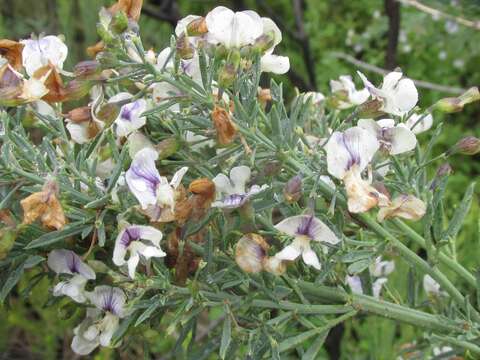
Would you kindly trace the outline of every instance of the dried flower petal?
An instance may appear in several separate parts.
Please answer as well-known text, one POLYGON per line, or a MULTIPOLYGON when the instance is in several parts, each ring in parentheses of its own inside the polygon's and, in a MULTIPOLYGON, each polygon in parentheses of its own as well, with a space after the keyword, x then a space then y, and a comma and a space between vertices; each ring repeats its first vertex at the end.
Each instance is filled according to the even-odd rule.
POLYGON ((419 220, 425 215, 426 211, 426 207, 425 203, 421 200, 412 195, 400 195, 394 199, 389 205, 385 207, 381 207, 378 213, 377 217, 378 221, 383 221, 383 220, 395 217, 399 217, 410 220, 419 220))
POLYGON ((43 225, 49 228, 61 229, 65 225, 67 221, 61 204, 57 198, 58 186, 54 181, 47 181, 41 192, 36 192, 24 199, 20 202, 24 212, 23 224, 32 224, 39 217, 43 225))
POLYGON ((229 114, 225 109, 218 106, 215 106, 211 116, 215 128, 217 132, 217 140, 220 146, 224 146, 230 144, 234 139, 236 135, 237 131, 236 127, 229 114))
POLYGON ((7 59, 9 63, 14 69, 18 70, 22 68, 22 51, 24 46, 22 43, 14 41, 7 39, 0 39, 0 57, 3 57, 7 59))

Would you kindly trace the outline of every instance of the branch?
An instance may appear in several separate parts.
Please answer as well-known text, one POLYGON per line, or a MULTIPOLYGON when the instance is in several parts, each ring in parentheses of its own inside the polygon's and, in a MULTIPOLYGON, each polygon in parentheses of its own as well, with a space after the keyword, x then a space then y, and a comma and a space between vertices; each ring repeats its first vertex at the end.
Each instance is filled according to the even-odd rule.
MULTIPOLYGON (((357 59, 347 54, 339 52, 331 52, 330 54, 335 57, 343 60, 354 65, 359 68, 375 73, 383 75, 387 75, 390 71, 367 63, 357 59)), ((421 80, 412 79, 417 87, 456 95, 464 93, 468 89, 437 84, 421 80)))
POLYGON ((165 21, 169 23, 173 27, 175 27, 180 17, 176 3, 172 3, 167 6, 161 6, 159 9, 151 5, 145 4, 142 9, 142 14, 158 20, 165 21))
POLYGON ((400 4, 394 0, 385 0, 385 10, 388 17, 389 24, 388 31, 388 42, 386 55, 385 60, 385 67, 388 69, 395 69, 397 62, 397 50, 398 40, 400 28, 400 4))
POLYGON ((476 30, 480 30, 480 21, 475 21, 452 15, 445 13, 437 9, 433 8, 421 3, 416 0, 395 0, 405 5, 411 6, 434 17, 440 17, 454 21, 459 24, 472 28, 476 30))

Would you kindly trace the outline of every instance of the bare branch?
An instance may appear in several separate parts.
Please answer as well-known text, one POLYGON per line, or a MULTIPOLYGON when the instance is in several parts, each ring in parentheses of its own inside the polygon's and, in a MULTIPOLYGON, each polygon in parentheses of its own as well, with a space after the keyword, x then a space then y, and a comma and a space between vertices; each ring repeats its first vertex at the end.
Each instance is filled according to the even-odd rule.
POLYGON ((476 20, 477 21, 470 20, 460 17, 445 13, 439 10, 426 5, 416 0, 395 0, 405 5, 411 6, 432 16, 437 17, 441 17, 446 19, 451 20, 459 24, 472 28, 476 30, 480 30, 480 21, 476 20))
POLYGON ((388 42, 385 60, 385 67, 388 69, 394 69, 397 65, 397 48, 400 29, 400 4, 394 0, 385 0, 385 10, 388 17, 389 24, 388 31, 388 42))
MULTIPOLYGON (((330 54, 335 57, 343 60, 354 65, 359 68, 378 74, 385 75, 391 71, 367 63, 357 59, 347 54, 339 52, 331 52, 330 54)), ((437 84, 421 80, 412 79, 417 87, 423 88, 456 95, 464 93, 468 89, 437 84)))

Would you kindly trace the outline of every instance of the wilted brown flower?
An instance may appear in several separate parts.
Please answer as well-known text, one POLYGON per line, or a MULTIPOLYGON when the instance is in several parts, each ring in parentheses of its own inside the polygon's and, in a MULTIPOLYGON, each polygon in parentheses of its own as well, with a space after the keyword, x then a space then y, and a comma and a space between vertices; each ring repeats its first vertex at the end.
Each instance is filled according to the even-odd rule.
POLYGON ((426 211, 426 207, 425 203, 421 200, 412 195, 400 195, 394 199, 389 205, 384 207, 380 207, 377 217, 378 221, 383 221, 383 220, 395 217, 399 217, 410 220, 419 220, 425 215, 426 211))
POLYGON ((34 77, 41 78, 47 75, 44 85, 48 89, 48 93, 42 97, 42 101, 43 100, 50 103, 53 102, 61 102, 65 100, 66 95, 66 91, 63 84, 63 81, 55 66, 50 64, 39 69, 34 73, 34 77))
POLYGON ((14 41, 7 39, 0 39, 0 55, 7 59, 10 65, 17 70, 21 69, 23 65, 22 64, 22 51, 24 46, 22 43, 14 41))
POLYGON ((285 200, 289 203, 297 202, 300 198, 302 194, 302 177, 299 175, 297 175, 293 177, 285 184, 284 190, 283 188, 283 193, 285 200))
POLYGON ((200 17, 190 22, 187 26, 187 35, 192 36, 198 36, 204 34, 208 32, 208 27, 207 29, 206 21, 204 17, 200 17))
MULTIPOLYGON (((175 269, 175 280, 180 285, 184 285, 189 275, 193 275, 196 271, 200 262, 201 258, 196 255, 188 244, 189 243, 184 244, 182 251, 180 251, 180 240, 181 228, 176 228, 176 230, 170 233, 167 239, 167 244, 166 251, 167 255, 165 259, 165 263, 167 267, 175 269)), ((191 241, 197 243, 201 243, 203 237, 199 232, 188 239, 191 241)))
POLYGON ((225 146, 232 143, 237 133, 237 129, 228 112, 228 111, 221 107, 215 106, 211 116, 215 128, 217 132, 217 141, 220 146, 225 146))
POLYGON ((211 204, 215 198, 215 184, 210 180, 206 178, 201 178, 193 181, 190 185, 188 190, 193 194, 186 198, 185 198, 177 203, 175 207, 175 219, 179 224, 183 224, 190 218, 197 221, 201 219, 205 215, 206 211, 210 208, 211 204))
POLYGON ((65 116, 71 121, 77 123, 83 122, 90 121, 92 120, 91 111, 91 107, 89 106, 83 106, 81 107, 75 108, 68 112, 69 113, 65 116))
POLYGON ((58 230, 64 227, 67 221, 64 214, 62 206, 57 197, 58 191, 58 186, 56 182, 52 180, 48 180, 41 191, 32 194, 20 202, 24 212, 23 223, 26 224, 30 224, 39 218, 43 225, 49 228, 54 228, 58 230))
POLYGON ((264 88, 266 89, 259 87, 257 95, 259 102, 264 106, 268 103, 266 102, 272 101, 272 97, 270 89, 266 88, 264 88))

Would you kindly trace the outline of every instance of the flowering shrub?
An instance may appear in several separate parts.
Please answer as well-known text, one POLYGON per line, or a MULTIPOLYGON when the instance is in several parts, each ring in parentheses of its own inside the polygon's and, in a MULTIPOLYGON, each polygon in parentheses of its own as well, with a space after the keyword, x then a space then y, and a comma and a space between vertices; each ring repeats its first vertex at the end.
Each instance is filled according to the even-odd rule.
POLYGON ((53 288, 47 305, 83 314, 73 332, 72 351, 86 356, 99 347, 119 347, 133 334, 150 327, 164 326, 169 334, 178 331, 175 354, 188 351, 194 359, 216 352, 219 357, 280 358, 280 354, 296 350, 304 359, 315 359, 332 327, 360 314, 381 316, 425 329, 425 337, 407 346, 406 358, 414 353, 480 354, 478 344, 480 317, 476 295, 478 278, 455 257, 455 240, 473 198, 473 185, 468 188, 452 219, 445 219, 442 200, 451 168, 442 163, 433 177, 428 168, 451 156, 472 155, 480 151, 480 140, 473 137, 460 138, 456 146, 438 157, 430 156, 443 125, 434 121, 435 112, 457 112, 480 98, 477 87, 456 98, 441 99, 427 109, 417 108, 418 94, 415 84, 400 71, 390 72, 378 87, 358 72, 363 88, 357 88, 351 75, 331 81, 331 94, 301 93, 287 106, 283 100, 282 87, 273 80, 268 88, 259 87, 262 72, 281 74, 289 71, 289 58, 273 53, 283 37, 274 22, 251 11, 234 12, 222 6, 203 16, 190 15, 179 21, 169 47, 157 53, 144 49, 137 27, 142 1, 122 1, 100 12, 98 31, 102 41, 88 49, 96 59, 77 64, 71 73, 62 67, 69 51, 60 38, 52 35, 20 41, 1 40, 0 96, 2 127, 0 175, 1 266, 4 271, 0 299, 4 301, 26 271, 32 272, 30 289, 47 276, 53 288), (395 271, 395 262, 406 262, 410 270, 405 282, 409 294, 388 288, 388 276, 395 271), (195 336, 213 309, 222 309, 220 326, 209 329, 205 338, 195 336), (427 133, 427 144, 417 142, 418 133, 427 133))

